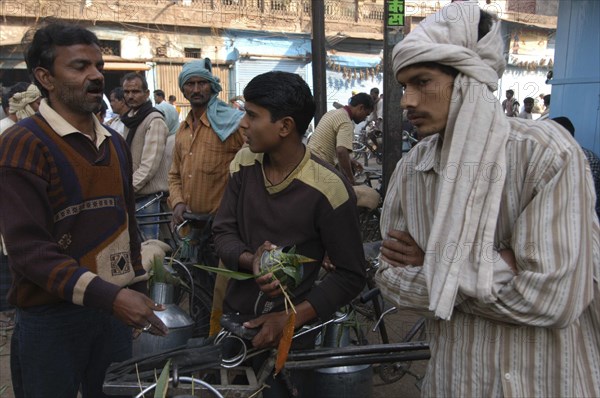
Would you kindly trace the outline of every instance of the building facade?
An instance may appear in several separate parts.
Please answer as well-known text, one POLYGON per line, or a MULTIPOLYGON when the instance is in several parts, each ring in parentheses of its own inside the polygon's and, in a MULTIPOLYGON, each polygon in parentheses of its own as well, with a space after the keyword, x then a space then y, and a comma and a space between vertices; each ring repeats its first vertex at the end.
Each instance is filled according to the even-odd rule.
MULTIPOLYGON (((28 29, 49 17, 83 24, 99 36, 106 63, 106 92, 119 85, 120 77, 130 71, 145 72, 152 90, 161 88, 168 95, 175 94, 185 113, 186 102, 177 85, 177 77, 183 63, 193 59, 209 57, 224 89, 220 97, 225 101, 242 93, 245 86, 255 75, 271 70, 282 70, 298 73, 312 86, 311 26, 312 2, 307 0, 131 0, 126 2, 113 0, 5 0, 0 3, 0 80, 5 86, 27 79, 22 54, 21 40, 28 29)), ((326 73, 327 107, 331 109, 334 102, 346 104, 353 91, 366 93, 375 86, 384 92, 383 72, 383 34, 384 0, 325 0, 326 73)), ((525 8, 523 1, 480 1, 481 7, 496 14, 505 21, 505 29, 508 69, 500 84, 499 99, 505 89, 512 88, 519 99, 551 90, 545 84, 545 76, 553 61, 550 50, 557 17, 538 14, 552 12, 551 2, 530 1, 525 8), (509 54, 515 34, 521 47, 517 54, 509 54), (547 46, 529 44, 541 37, 546 39, 547 46)), ((444 3, 433 1, 405 1, 406 25, 403 29, 406 34, 425 17, 439 9, 444 3)))

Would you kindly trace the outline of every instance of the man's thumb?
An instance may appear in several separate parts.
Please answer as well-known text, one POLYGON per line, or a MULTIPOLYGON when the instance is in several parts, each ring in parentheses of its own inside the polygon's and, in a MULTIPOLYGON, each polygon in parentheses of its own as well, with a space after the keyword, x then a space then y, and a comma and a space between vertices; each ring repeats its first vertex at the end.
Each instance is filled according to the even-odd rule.
POLYGON ((248 321, 244 322, 243 325, 245 328, 249 328, 251 329, 256 328, 262 325, 263 321, 262 322, 262 317, 261 317, 248 321))

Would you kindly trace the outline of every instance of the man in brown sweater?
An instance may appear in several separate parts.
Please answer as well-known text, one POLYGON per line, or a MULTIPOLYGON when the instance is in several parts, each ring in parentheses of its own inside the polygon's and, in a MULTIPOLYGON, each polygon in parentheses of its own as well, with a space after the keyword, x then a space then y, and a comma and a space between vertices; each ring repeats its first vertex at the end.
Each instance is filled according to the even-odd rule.
MULTIPOLYGON (((284 72, 270 72, 254 78, 245 89, 246 113, 240 124, 250 146, 239 151, 230 167, 231 176, 214 223, 216 251, 227 268, 256 275, 260 274, 259 261, 264 251, 279 247, 295 247, 297 253, 316 260, 302 265, 302 279, 290 292, 296 311, 295 328, 317 319, 328 320, 339 307, 343 307, 359 294, 365 282, 364 257, 357 217, 356 200, 352 188, 335 168, 310 153, 302 143, 302 137, 314 113, 315 107, 309 87, 298 75, 284 72), (325 252, 336 266, 335 272, 329 272, 319 284, 315 284, 325 252)), ((251 320, 243 324, 247 328, 260 330, 251 342, 253 346, 261 348, 277 345, 288 318, 279 282, 269 275, 244 281, 230 280, 224 303, 224 313, 237 313, 251 320)), ((305 378, 311 375, 292 372, 292 383, 302 391, 301 396, 313 396, 309 389, 313 387, 305 378)), ((272 381, 272 388, 264 391, 265 396, 282 396, 279 383, 272 381)), ((314 343, 314 339, 294 342, 293 348, 307 347, 314 343)))
POLYGON ((102 386, 105 372, 110 363, 126 360, 131 356, 132 327, 163 336, 168 330, 152 310, 163 309, 145 295, 147 275, 141 264, 140 245, 136 233, 131 157, 124 141, 116 132, 106 130, 93 115, 102 101, 104 84, 102 55, 97 37, 91 32, 74 25, 50 24, 37 31, 26 53, 28 71, 44 96, 38 114, 19 122, 0 136, 0 229, 5 240, 13 281, 8 300, 17 307, 17 319, 11 344, 11 369, 15 396, 75 398, 80 390, 83 397, 103 397, 102 386))

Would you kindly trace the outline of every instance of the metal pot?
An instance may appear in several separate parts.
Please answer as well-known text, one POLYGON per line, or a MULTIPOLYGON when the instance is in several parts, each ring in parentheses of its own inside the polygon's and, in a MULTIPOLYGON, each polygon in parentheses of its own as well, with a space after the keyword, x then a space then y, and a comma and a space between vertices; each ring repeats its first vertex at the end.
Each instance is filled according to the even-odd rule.
MULTIPOLYGON (((370 364, 344 366, 316 369, 315 374, 315 385, 319 386, 316 398, 362 398, 371 396, 373 372, 370 364)), ((339 313, 336 313, 336 320, 327 326, 323 339, 323 347, 342 347, 350 345, 350 327, 346 322, 347 317, 343 316, 339 313)))
POLYGON ((317 369, 314 376, 315 385, 319 386, 316 393, 316 398, 363 398, 372 396, 373 373, 371 364, 365 364, 361 365, 356 365, 317 369))
POLYGON ((133 343, 133 355, 134 357, 162 351, 180 346, 185 345, 192 336, 194 322, 189 315, 174 303, 174 285, 163 283, 154 283, 151 288, 150 297, 157 303, 162 304, 167 308, 163 311, 154 311, 155 314, 169 329, 167 336, 162 337, 153 335, 149 333, 142 333, 133 343))

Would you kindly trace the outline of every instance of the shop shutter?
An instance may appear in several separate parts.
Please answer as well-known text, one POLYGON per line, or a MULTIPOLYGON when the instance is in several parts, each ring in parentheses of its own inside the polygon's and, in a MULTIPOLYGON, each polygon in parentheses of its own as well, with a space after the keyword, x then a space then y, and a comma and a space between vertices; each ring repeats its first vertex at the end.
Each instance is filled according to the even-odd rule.
POLYGON ((244 59, 236 62, 235 86, 232 90, 232 97, 236 95, 242 95, 244 87, 256 76, 271 71, 281 71, 299 74, 308 84, 312 88, 312 74, 309 73, 310 66, 306 61, 300 60, 266 60, 244 59))

